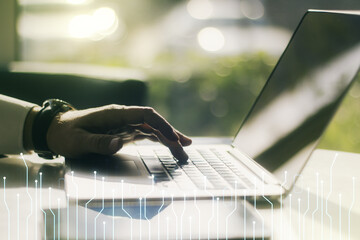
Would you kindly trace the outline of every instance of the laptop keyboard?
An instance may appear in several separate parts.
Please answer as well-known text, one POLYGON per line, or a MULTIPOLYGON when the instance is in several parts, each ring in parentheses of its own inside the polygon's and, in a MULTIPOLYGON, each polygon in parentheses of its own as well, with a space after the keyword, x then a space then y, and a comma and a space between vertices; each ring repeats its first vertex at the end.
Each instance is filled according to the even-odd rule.
POLYGON ((186 164, 179 164, 167 149, 149 150, 139 150, 139 154, 151 174, 153 175, 156 182, 174 180, 181 189, 209 189, 225 190, 231 188, 244 189, 253 188, 254 186, 251 180, 246 177, 246 174, 243 169, 234 164, 234 160, 228 152, 219 150, 214 148, 208 149, 191 149, 186 149, 189 159, 186 164))

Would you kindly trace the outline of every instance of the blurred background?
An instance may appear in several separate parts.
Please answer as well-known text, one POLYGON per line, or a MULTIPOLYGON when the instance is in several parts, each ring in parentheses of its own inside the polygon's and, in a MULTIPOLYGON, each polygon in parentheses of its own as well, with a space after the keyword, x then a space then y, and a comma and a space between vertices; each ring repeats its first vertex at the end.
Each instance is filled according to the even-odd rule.
MULTIPOLYGON (((50 72, 71 72, 75 74, 89 74, 100 77, 125 73, 132 78, 147 82, 147 104, 155 108, 163 115, 178 129, 191 136, 233 136, 237 131, 245 115, 258 94, 288 42, 300 19, 307 9, 360 9, 360 0, 188 0, 34 0, 2 0, 0 23, 2 37, 0 43, 3 47, 1 63, 10 62, 11 70, 50 72)), ((359 77, 322 141, 319 147, 355 152, 360 152, 360 82, 359 77)))

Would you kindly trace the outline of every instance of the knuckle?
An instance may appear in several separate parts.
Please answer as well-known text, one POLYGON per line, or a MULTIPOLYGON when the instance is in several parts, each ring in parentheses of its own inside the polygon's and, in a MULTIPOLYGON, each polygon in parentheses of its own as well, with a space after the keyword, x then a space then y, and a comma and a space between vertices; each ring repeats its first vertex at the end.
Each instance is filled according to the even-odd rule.
POLYGON ((145 107, 143 108, 144 112, 149 113, 153 113, 156 111, 151 107, 145 107))
POLYGON ((113 110, 120 109, 121 107, 121 105, 115 104, 109 104, 111 105, 107 105, 106 108, 106 109, 113 110))
POLYGON ((113 115, 114 113, 124 109, 124 106, 122 105, 115 104, 112 104, 104 106, 101 112, 104 114, 106 115, 104 116, 109 116, 109 117, 113 115))
POLYGON ((151 118, 158 116, 157 112, 151 107, 147 107, 145 108, 144 109, 144 115, 151 118))

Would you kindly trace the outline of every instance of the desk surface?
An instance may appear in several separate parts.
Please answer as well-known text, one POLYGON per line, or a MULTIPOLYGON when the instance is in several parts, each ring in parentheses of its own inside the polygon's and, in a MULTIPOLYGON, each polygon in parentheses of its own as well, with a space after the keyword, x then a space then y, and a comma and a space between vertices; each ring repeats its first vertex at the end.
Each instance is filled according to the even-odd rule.
MULTIPOLYGON (((360 220, 359 183, 360 175, 360 154, 322 150, 318 149, 314 152, 291 193, 275 202, 270 203, 265 201, 255 202, 256 210, 266 225, 270 228, 272 239, 360 239, 360 230, 356 225, 360 220)), ((62 188, 62 168, 64 159, 59 159, 51 162, 42 160, 34 155, 25 155, 24 159, 20 156, 13 156, 6 158, 0 158, 0 176, 7 178, 2 180, 0 192, 0 233, 1 239, 7 239, 10 232, 10 239, 42 239, 45 230, 43 209, 52 209, 54 214, 50 214, 47 218, 54 218, 58 208, 66 208, 67 200, 65 192, 62 188), (39 172, 43 172, 40 177, 39 172)), ((199 139, 203 142, 208 142, 208 139, 199 139)), ((221 142, 228 141, 224 138, 221 142)))

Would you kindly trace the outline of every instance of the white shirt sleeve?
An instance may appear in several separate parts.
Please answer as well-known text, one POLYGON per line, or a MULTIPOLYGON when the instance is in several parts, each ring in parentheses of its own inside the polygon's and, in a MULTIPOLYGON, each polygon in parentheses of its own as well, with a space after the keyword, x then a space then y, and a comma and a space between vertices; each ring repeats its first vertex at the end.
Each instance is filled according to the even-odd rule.
POLYGON ((3 95, 0 94, 0 153, 7 154, 15 154, 20 153, 25 151, 23 144, 23 132, 25 120, 28 113, 32 107, 37 106, 31 103, 20 100, 3 95))

